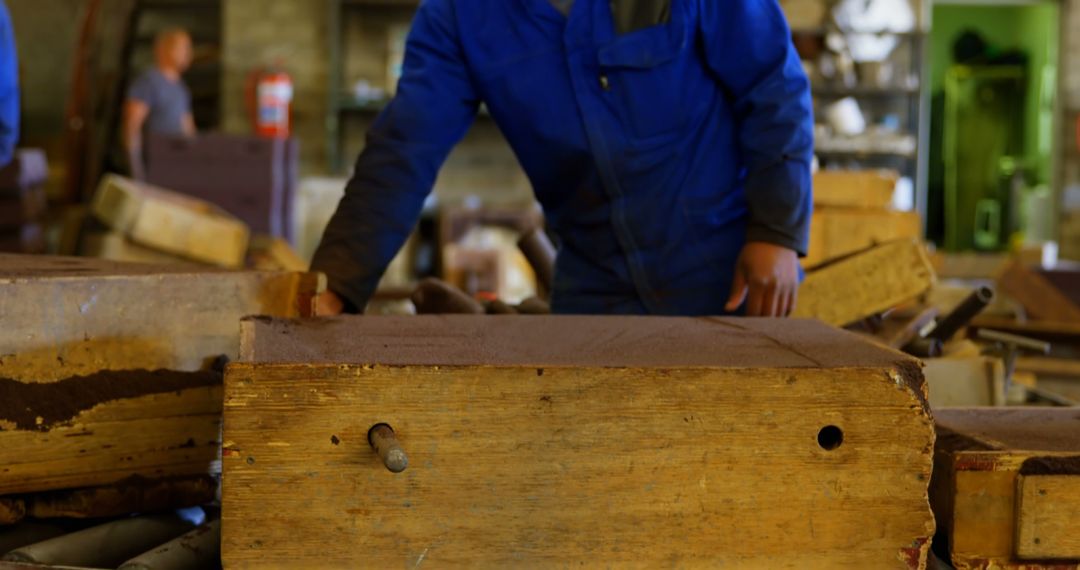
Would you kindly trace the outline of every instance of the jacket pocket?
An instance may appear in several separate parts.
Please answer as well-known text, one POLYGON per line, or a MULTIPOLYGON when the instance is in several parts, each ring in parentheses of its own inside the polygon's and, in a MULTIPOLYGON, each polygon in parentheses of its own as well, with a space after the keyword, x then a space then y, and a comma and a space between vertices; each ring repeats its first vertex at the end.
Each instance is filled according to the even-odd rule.
POLYGON ((622 119, 635 137, 649 139, 679 131, 686 125, 690 113, 685 98, 691 94, 687 92, 683 79, 692 65, 693 54, 689 46, 689 35, 683 22, 673 22, 668 24, 658 25, 620 36, 614 42, 598 49, 598 60, 622 119))

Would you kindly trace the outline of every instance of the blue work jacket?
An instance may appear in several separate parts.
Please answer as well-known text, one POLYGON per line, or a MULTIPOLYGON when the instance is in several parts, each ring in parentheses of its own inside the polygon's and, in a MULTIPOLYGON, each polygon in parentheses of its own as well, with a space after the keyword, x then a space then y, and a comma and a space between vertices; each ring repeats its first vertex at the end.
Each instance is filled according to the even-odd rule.
POLYGON ((0 167, 7 165, 12 159, 19 136, 20 124, 20 104, 18 60, 14 33, 9 12, 4 1, 0 0, 0 167))
POLYGON ((424 0, 408 39, 403 74, 394 100, 375 121, 346 192, 316 254, 314 268, 328 274, 330 288, 359 308, 367 303, 383 271, 408 236, 451 148, 463 137, 483 103, 514 150, 559 241, 552 309, 558 313, 699 315, 723 315, 738 255, 747 240, 775 243, 805 254, 811 208, 810 166, 813 152, 813 120, 809 87, 777 0, 673 0, 669 22, 622 34, 616 32, 609 0, 577 0, 566 17, 545 0, 424 0))

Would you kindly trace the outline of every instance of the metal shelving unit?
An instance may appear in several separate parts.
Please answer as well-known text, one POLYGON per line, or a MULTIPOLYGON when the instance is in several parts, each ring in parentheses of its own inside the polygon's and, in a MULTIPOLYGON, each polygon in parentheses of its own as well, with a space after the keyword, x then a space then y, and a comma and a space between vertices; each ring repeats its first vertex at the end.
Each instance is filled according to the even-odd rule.
POLYGON ((358 101, 347 92, 344 83, 345 68, 344 47, 347 23, 354 18, 361 18, 375 10, 396 12, 411 15, 419 5, 419 0, 326 0, 327 6, 329 54, 330 58, 328 100, 326 123, 328 165, 331 172, 338 173, 342 172, 344 164, 344 121, 347 116, 378 114, 386 105, 388 100, 358 101))
MULTIPOLYGON (((927 193, 929 125, 929 86, 928 37, 924 31, 916 31, 905 33, 889 33, 902 40, 897 50, 909 50, 907 54, 908 74, 896 85, 880 86, 863 84, 847 86, 817 82, 811 87, 816 109, 820 110, 830 103, 848 97, 853 98, 866 108, 876 109, 879 115, 883 114, 882 109, 896 110, 890 114, 903 115, 897 137, 910 137, 914 144, 914 150, 864 147, 857 150, 840 148, 828 141, 819 141, 819 148, 816 153, 823 165, 836 164, 869 168, 892 168, 911 179, 915 187, 915 205, 918 212, 925 217, 928 200, 927 193), (909 83, 907 77, 916 79, 909 83)), ((795 35, 823 37, 830 31, 824 28, 812 30, 802 29, 794 31, 795 35)), ((844 139, 835 139, 842 143, 844 139)))

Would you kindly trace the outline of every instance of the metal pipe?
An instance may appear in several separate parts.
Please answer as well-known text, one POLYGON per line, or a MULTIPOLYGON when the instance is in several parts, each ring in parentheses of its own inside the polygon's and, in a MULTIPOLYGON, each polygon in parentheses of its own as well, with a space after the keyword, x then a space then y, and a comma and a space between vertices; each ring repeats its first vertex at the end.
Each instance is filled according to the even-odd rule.
POLYGON ((174 515, 162 515, 127 518, 100 525, 19 548, 8 553, 1 560, 46 565, 105 568, 115 568, 128 559, 176 537, 191 529, 190 523, 174 515))
POLYGON ((199 570, 215 567, 220 561, 220 520, 213 520, 177 538, 120 565, 119 570, 199 570))
POLYGON ((974 291, 950 313, 943 318, 926 336, 946 343, 961 329, 966 326, 994 300, 996 294, 992 288, 984 286, 978 288, 974 291))

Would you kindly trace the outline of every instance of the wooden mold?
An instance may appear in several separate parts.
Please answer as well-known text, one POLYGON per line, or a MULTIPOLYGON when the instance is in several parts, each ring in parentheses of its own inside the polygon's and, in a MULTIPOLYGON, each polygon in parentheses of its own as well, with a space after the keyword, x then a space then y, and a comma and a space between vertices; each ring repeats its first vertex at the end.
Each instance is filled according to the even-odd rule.
POLYGON ((551 567, 924 568, 934 525, 927 497, 934 434, 918 362, 813 321, 552 316, 336 318, 302 322, 250 318, 243 323, 242 361, 227 368, 223 463, 223 557, 226 568, 487 567, 551 567))
POLYGON ((970 408, 936 410, 938 438, 931 497, 940 527, 939 537, 946 543, 957 569, 1060 570, 1080 568, 1080 449, 1080 410, 1037 408, 1012 409, 970 408))

